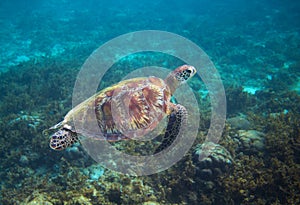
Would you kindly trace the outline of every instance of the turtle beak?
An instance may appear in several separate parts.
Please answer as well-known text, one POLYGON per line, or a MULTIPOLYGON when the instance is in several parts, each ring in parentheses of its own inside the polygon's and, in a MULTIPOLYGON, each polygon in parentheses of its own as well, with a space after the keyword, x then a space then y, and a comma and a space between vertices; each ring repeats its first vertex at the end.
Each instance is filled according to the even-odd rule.
POLYGON ((43 130, 42 134, 45 136, 48 136, 49 135, 49 131, 52 130, 56 130, 62 127, 63 125, 63 121, 62 121, 57 124, 47 129, 43 130))
POLYGON ((187 73, 188 71, 190 73, 190 77, 194 76, 195 75, 197 71, 195 67, 194 66, 190 66, 190 64, 187 69, 187 73))
POLYGON ((57 124, 49 128, 49 130, 57 129, 61 127, 62 127, 63 123, 63 121, 62 121, 57 124))

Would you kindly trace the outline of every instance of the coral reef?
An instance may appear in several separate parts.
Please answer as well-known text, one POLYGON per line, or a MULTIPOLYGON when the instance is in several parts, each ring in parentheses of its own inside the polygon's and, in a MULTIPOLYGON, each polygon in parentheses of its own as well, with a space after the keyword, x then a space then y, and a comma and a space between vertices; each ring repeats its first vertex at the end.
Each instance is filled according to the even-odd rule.
MULTIPOLYGON (((227 202, 231 202, 246 204, 298 204, 300 201, 298 189, 300 180, 299 173, 300 164, 299 155, 299 118, 298 113, 283 113, 276 115, 271 114, 267 116, 261 116, 255 115, 257 127, 263 126, 265 134, 258 136, 258 139, 264 139, 264 152, 257 150, 255 155, 253 146, 249 155, 244 155, 244 149, 239 149, 235 159, 235 165, 232 173, 221 177, 221 182, 224 189, 231 197, 227 202), (288 191, 285 187, 289 187, 288 189, 294 191, 288 191)), ((290 105, 295 109, 299 109, 298 103, 290 98, 290 105)), ((294 97, 299 100, 300 96, 294 97)))
MULTIPOLYGON (((37 65, 29 61, 22 64, 22 70, 17 72, 14 68, 0 76, 4 83, 0 85, 4 91, 0 95, 1 100, 0 141, 0 164, 1 170, 0 175, 3 180, 1 184, 1 204, 62 204, 177 204, 210 204, 299 204, 299 180, 300 148, 299 129, 300 97, 295 91, 274 92, 270 90, 259 91, 252 95, 243 92, 241 88, 236 91, 228 93, 234 104, 234 99, 241 99, 236 110, 233 106, 232 115, 228 120, 221 140, 219 145, 214 145, 214 151, 203 160, 199 161, 199 156, 202 149, 206 131, 209 126, 209 102, 197 92, 201 106, 201 120, 199 135, 196 140, 196 144, 179 163, 165 171, 151 176, 139 177, 129 177, 99 167, 84 151, 80 145, 72 147, 64 152, 55 152, 49 149, 47 136, 42 135, 42 131, 54 124, 70 109, 70 92, 76 71, 76 63, 70 65, 54 63, 50 60, 37 65), (50 81, 55 81, 63 85, 54 87, 56 95, 50 94, 53 84, 40 85, 40 81, 46 81, 46 77, 50 81), (69 82, 56 73, 70 76, 69 82), (25 83, 28 79, 33 83, 30 87, 25 83), (8 87, 14 91, 8 93, 8 87)), ((119 149, 131 154, 139 150, 141 154, 147 154, 146 144, 120 142, 114 145, 119 149)), ((194 81, 193 85, 196 90, 198 85, 194 81)))
POLYGON ((194 151, 193 161, 196 167, 197 173, 202 179, 207 180, 211 180, 227 172, 232 166, 234 162, 232 157, 230 153, 222 146, 218 144, 216 144, 212 142, 204 142, 204 143, 197 145, 195 152, 194 151))
POLYGON ((231 126, 233 128, 239 130, 247 130, 251 128, 251 122, 244 116, 237 116, 229 118, 228 117, 227 121, 231 126))
MULTIPOLYGON (((96 5, 92 2, 80 1, 73 2, 66 0, 61 2, 53 1, 37 1, 29 6, 21 1, 1 1, 0 76, 0 183, 1 187, 0 204, 141 204, 145 205, 168 204, 202 204, 206 205, 229 204, 292 204, 300 204, 300 106, 299 87, 300 64, 299 5, 298 1, 268 3, 261 1, 236 2, 230 5, 225 2, 211 1, 204 6, 196 1, 158 1, 150 1, 130 7, 128 1, 111 3, 107 1, 96 5), (227 100, 228 118, 222 137, 218 144, 212 144, 212 153, 199 161, 199 157, 205 149, 205 137, 210 124, 211 113, 209 99, 209 94, 200 78, 195 78, 189 83, 194 91, 201 111, 199 133, 193 147, 179 162, 169 169, 150 176, 136 177, 128 176, 105 169, 91 159, 79 144, 63 152, 55 152, 49 148, 48 136, 42 135, 43 131, 59 121, 71 108, 72 90, 80 67, 91 52, 106 41, 124 33, 149 28, 167 30, 182 35, 204 48, 214 62, 224 81, 227 100)), ((183 64, 182 60, 166 54, 147 51, 123 58, 109 69, 99 86, 100 89, 118 81, 135 69, 147 66, 160 66, 170 68, 183 64)), ((128 154, 137 153, 141 155, 148 154, 155 145, 135 142, 117 142, 112 145, 128 154)))
POLYGON ((243 130, 239 130, 237 134, 233 136, 233 139, 237 141, 238 145, 238 152, 242 152, 246 154, 252 154, 257 153, 255 154, 263 153, 264 151, 265 138, 265 134, 256 130, 246 130, 248 131, 243 130))
POLYGON ((230 116, 231 115, 236 114, 247 108, 249 109, 251 107, 255 105, 255 100, 253 96, 248 93, 244 91, 242 87, 237 87, 231 86, 226 89, 227 111, 230 116))

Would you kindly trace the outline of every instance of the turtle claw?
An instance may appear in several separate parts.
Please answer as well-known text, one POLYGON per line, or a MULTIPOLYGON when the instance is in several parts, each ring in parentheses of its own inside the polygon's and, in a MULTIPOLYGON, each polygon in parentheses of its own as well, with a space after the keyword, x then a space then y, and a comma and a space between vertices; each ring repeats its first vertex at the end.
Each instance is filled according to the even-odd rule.
POLYGON ((62 129, 61 129, 56 132, 51 136, 49 145, 50 145, 51 148, 55 150, 60 150, 58 151, 65 149, 73 144, 78 141, 78 137, 76 133, 73 132, 64 128, 62 129))

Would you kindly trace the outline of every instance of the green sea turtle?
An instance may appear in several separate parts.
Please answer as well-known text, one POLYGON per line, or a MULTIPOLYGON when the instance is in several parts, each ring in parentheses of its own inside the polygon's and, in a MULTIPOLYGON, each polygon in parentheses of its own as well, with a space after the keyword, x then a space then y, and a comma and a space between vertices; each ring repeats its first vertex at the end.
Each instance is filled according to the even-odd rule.
POLYGON ((135 78, 122 81, 112 86, 102 90, 78 105, 66 114, 63 121, 50 128, 50 130, 58 130, 50 138, 50 147, 55 150, 62 150, 70 146, 77 141, 79 135, 92 137, 96 139, 102 139, 110 141, 114 141, 126 139, 130 139, 136 137, 141 137, 154 129, 165 116, 168 116, 168 124, 161 143, 156 150, 155 153, 159 152, 170 145, 175 139, 181 127, 186 121, 187 112, 184 106, 172 103, 171 98, 177 87, 188 80, 196 73, 196 69, 192 66, 188 65, 182 65, 170 73, 165 80, 152 76, 151 77, 135 78), (96 118, 97 132, 90 127, 92 120, 96 118))

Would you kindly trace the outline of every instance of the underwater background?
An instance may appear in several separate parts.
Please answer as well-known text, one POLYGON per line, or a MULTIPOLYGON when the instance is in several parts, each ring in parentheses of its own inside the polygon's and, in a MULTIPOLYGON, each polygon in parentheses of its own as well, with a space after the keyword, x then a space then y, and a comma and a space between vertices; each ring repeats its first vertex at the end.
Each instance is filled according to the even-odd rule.
MULTIPOLYGON (((300 204, 300 19, 300 2, 291 0, 282 1, 278 0, 180 0, 176 1, 166 0, 141 1, 127 0, 106 1, 102 0, 27 0, 0 0, 0 7, 0 181, 1 189, 0 204, 183 204, 300 204), (225 89, 227 101, 227 119, 222 138, 212 154, 202 161, 197 160, 210 123, 210 101, 201 79, 194 78, 189 83, 198 99, 200 105, 201 119, 198 136, 193 146, 183 159, 168 170, 149 176, 136 177, 123 175, 107 169, 91 159, 81 146, 77 145, 61 152, 57 152, 49 148, 49 139, 42 132, 60 121, 72 107, 72 92, 76 77, 82 65, 89 55, 102 44, 122 34, 130 32, 149 29, 166 31, 178 34, 194 42, 207 53, 220 73, 225 89)), ((106 87, 118 81, 135 68, 148 65, 166 66, 172 70, 182 63, 177 60, 161 54, 144 53, 118 63, 114 67, 101 83, 106 87)), ((117 146, 129 153, 136 152, 136 144, 123 146, 121 141, 117 146)))

